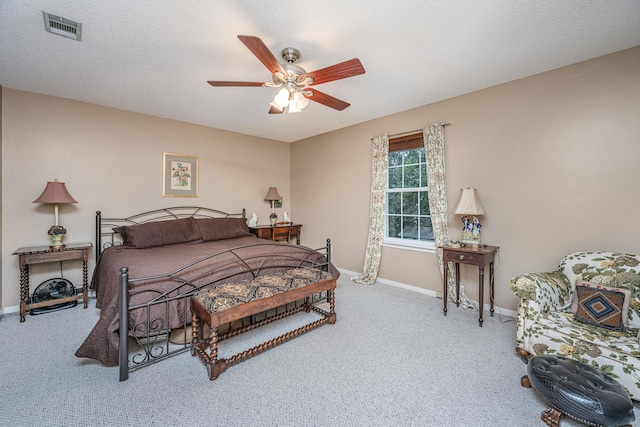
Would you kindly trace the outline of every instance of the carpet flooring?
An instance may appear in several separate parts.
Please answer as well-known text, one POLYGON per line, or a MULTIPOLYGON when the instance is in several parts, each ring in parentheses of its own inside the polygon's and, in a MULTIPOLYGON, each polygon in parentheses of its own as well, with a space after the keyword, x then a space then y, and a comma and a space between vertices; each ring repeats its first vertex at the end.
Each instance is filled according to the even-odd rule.
MULTIPOLYGON (((75 358, 74 353, 98 319, 99 313, 92 299, 88 309, 74 308, 28 317, 25 323, 19 323, 17 314, 3 315, 0 323, 0 426, 181 426, 185 425, 212 426, 496 426, 515 427, 544 426, 539 414, 547 407, 534 390, 520 387, 520 377, 526 373, 526 366, 514 352, 515 323, 512 318, 485 315, 484 327, 478 327, 477 312, 450 306, 447 317, 442 315, 442 300, 409 290, 382 284, 366 286, 356 284, 344 273, 339 281, 336 296, 337 324, 324 326, 230 368, 214 381, 210 381, 201 360, 186 353, 133 372, 126 382, 118 382, 118 369, 105 367, 94 361, 75 358)), ((220 343, 220 357, 229 356, 307 321, 312 314, 300 314, 220 343)), ((562 426, 579 426, 574 420, 563 419, 562 426)), ((635 404, 636 418, 640 419, 640 405, 635 404)))

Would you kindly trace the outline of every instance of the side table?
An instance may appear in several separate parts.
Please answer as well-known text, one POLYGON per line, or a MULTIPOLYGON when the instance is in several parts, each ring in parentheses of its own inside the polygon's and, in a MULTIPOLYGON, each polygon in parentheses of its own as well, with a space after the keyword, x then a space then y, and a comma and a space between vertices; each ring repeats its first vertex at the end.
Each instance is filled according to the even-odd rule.
POLYGON ((444 276, 443 292, 444 308, 445 317, 447 312, 448 288, 447 290, 449 268, 448 267, 449 262, 455 263, 456 283, 456 305, 459 306, 460 284, 460 264, 468 264, 477 266, 479 270, 479 326, 483 327, 483 310, 484 288, 484 268, 488 263, 489 267, 490 305, 491 317, 494 313, 494 259, 499 247, 495 246, 481 245, 467 245, 462 247, 440 246, 437 247, 443 250, 444 276))
MULTIPOLYGON (((268 240, 272 240, 273 225, 258 225, 254 227, 249 227, 250 232, 255 235, 259 238, 268 240)), ((300 237, 302 224, 291 224, 291 238, 296 237, 296 243, 300 246, 300 237)))
POLYGON ((49 306, 77 300, 82 298, 85 310, 88 305, 88 255, 89 249, 93 246, 92 243, 78 243, 74 244, 67 244, 62 248, 53 250, 48 246, 43 246, 25 247, 17 249, 12 255, 19 255, 20 279, 20 322, 25 322, 25 318, 26 312, 33 308, 45 307, 49 306), (58 262, 81 259, 83 263, 83 281, 82 292, 76 295, 49 301, 45 301, 33 304, 29 304, 29 265, 53 262, 58 262))

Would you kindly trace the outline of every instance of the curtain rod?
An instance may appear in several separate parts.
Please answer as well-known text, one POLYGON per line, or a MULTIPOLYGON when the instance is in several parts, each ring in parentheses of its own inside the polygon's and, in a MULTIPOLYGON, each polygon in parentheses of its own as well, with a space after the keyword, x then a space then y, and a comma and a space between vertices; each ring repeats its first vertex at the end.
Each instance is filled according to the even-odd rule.
MULTIPOLYGON (((423 132, 423 129, 416 129, 418 130, 414 130, 400 133, 396 134, 388 135, 389 138, 395 138, 403 136, 409 135, 420 132, 423 132)), ((451 125, 451 123, 436 123, 443 126, 447 126, 451 125)), ((373 140, 373 138, 370 139, 373 140)))

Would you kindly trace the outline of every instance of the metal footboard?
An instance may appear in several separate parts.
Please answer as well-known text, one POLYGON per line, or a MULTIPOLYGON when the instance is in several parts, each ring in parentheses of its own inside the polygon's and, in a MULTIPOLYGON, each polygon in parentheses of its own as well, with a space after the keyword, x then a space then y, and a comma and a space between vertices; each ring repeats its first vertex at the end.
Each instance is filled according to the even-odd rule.
MULTIPOLYGON (((255 277, 267 274, 275 268, 314 268, 331 272, 331 241, 327 239, 325 247, 314 249, 297 246, 295 254, 285 252, 288 245, 268 243, 232 248, 194 261, 168 274, 135 278, 131 278, 127 267, 120 268, 119 285, 119 375, 120 381, 128 380, 129 372, 190 350, 190 334, 184 332, 184 343, 171 343, 170 338, 170 311, 181 313, 183 329, 191 325, 190 304, 190 297, 200 289, 224 283, 239 277, 255 277), (140 291, 133 289, 135 284, 155 280, 169 281, 176 284, 172 289, 155 291, 146 287, 141 291, 153 295, 146 303, 131 305, 131 297, 140 291), (212 263, 212 267, 194 277, 185 277, 190 268, 204 262, 212 263), (245 249, 263 245, 266 250, 263 254, 250 257, 242 257, 245 249), (230 273, 228 260, 230 256, 243 265, 242 269, 234 268, 230 273), (144 320, 135 324, 131 324, 131 319, 140 317, 142 312, 144 320), (216 257, 226 261, 216 266, 216 257), (136 310, 136 317, 130 314, 136 310), (135 349, 130 345, 135 342, 135 349)), ((324 292, 323 295, 313 295, 312 303, 329 301, 330 292, 324 292)), ((255 318, 243 320, 248 324, 261 321, 255 318)))

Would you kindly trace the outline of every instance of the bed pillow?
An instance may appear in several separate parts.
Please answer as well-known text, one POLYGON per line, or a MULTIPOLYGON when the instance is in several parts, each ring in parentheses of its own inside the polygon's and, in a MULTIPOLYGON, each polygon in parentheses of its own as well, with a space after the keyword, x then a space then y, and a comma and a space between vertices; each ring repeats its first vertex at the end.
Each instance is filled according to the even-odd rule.
POLYGON ((151 222, 143 224, 131 226, 125 226, 114 228, 114 231, 118 232, 122 235, 124 245, 140 249, 144 248, 191 242, 201 239, 200 232, 194 218, 189 217, 181 219, 151 222))
POLYGON ((251 234, 244 218, 197 218, 196 222, 199 228, 203 241, 208 241, 228 239, 250 235, 251 234))
POLYGON ((575 315, 575 320, 585 323, 610 329, 620 331, 624 330, 623 314, 626 312, 624 308, 626 300, 627 308, 629 303, 629 293, 617 288, 609 288, 601 286, 592 286, 576 285, 576 290, 575 297, 577 308, 575 315))

